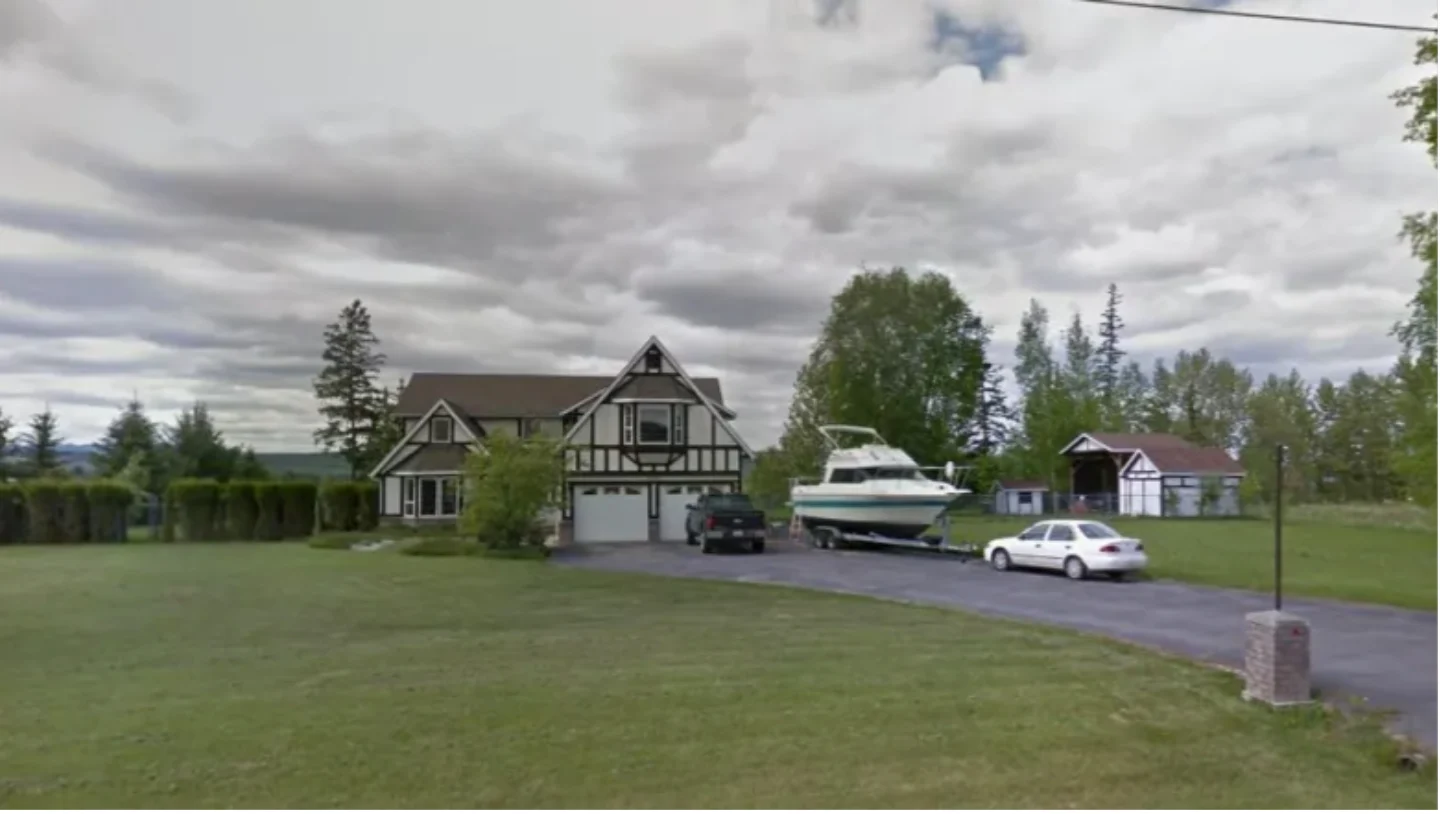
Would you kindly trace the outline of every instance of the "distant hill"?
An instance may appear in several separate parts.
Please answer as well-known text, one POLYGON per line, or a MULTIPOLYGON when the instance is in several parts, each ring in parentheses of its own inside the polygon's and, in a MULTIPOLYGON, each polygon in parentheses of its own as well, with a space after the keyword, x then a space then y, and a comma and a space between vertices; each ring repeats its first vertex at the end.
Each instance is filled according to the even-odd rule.
POLYGON ((312 478, 334 477, 339 478, 349 478, 349 466, 341 455, 326 453, 276 453, 257 452, 256 457, 273 475, 312 478))

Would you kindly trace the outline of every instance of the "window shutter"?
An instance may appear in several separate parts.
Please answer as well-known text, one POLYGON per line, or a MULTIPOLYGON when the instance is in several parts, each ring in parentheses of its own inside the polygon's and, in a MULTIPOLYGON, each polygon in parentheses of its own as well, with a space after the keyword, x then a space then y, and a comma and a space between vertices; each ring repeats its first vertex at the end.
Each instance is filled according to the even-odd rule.
POLYGON ((672 444, 678 446, 685 445, 686 420, 688 415, 688 405, 680 404, 682 405, 672 405, 672 417, 673 421, 672 444))
POLYGON ((629 445, 634 443, 634 404, 621 404, 622 426, 622 444, 629 445))

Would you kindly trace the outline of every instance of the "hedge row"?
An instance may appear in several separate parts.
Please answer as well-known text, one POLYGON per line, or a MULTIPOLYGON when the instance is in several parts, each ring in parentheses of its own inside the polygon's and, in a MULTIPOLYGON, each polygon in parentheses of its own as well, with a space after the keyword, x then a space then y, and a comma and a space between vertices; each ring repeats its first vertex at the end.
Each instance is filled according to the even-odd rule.
POLYGON ((378 485, 372 481, 328 481, 320 487, 321 522, 323 531, 370 531, 378 526, 378 485))
POLYGON ((53 543, 122 542, 126 540, 128 527, 127 514, 134 500, 133 492, 127 484, 110 481, 68 481, 34 480, 19 484, 0 484, 0 543, 53 543))
POLYGON ((307 537, 315 532, 317 486, 306 481, 234 481, 223 484, 211 479, 183 479, 172 482, 166 492, 163 537, 166 541, 267 541, 307 537))

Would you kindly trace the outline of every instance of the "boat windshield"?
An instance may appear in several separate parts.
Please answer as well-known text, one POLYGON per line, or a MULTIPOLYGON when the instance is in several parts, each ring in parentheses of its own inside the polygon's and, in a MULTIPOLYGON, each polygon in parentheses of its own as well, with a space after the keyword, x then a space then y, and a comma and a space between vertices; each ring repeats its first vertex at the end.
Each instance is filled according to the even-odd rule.
POLYGON ((869 467, 865 468, 836 468, 831 471, 828 483, 856 483, 872 480, 925 480, 924 476, 918 467, 869 467))

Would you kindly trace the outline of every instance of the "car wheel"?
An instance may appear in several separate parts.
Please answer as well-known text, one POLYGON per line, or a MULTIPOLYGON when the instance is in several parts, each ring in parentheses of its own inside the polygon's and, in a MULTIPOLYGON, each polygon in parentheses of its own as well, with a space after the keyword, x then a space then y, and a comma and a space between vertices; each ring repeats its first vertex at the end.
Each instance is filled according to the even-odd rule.
POLYGON ((1073 580, 1084 580, 1088 573, 1088 569, 1080 558, 1072 556, 1065 561, 1064 566, 1064 571, 1067 577, 1073 580))
POLYGON ((1008 552, 1004 549, 997 549, 992 553, 991 560, 992 568, 997 571, 1007 571, 1011 566, 1011 561, 1008 552))

